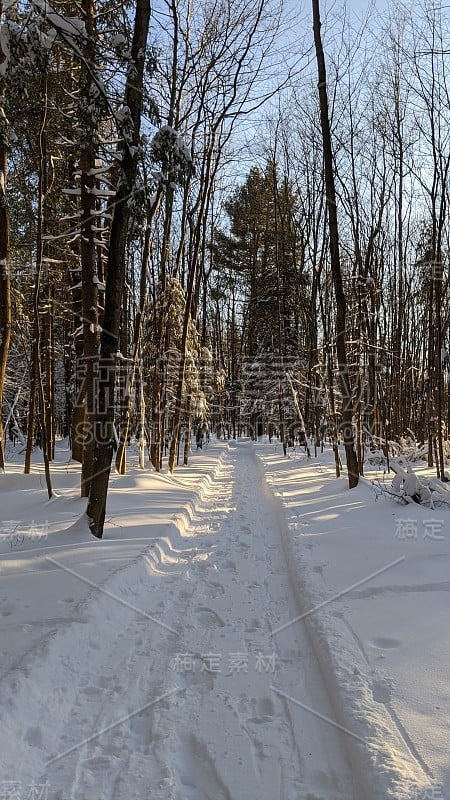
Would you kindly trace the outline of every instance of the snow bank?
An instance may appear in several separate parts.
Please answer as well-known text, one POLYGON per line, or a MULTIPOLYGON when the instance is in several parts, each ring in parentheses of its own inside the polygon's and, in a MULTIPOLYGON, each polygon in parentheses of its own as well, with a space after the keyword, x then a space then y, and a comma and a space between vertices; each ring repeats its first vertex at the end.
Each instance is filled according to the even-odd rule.
MULTIPOLYGON (((127 476, 112 476, 104 539, 99 541, 89 534, 83 501, 78 496, 78 466, 60 463, 53 467, 55 485, 61 493, 56 502, 48 504, 40 473, 23 477, 18 469, 2 476, 0 487, 0 565, 3 592, 0 598, 0 689, 3 701, 0 717, 0 789, 13 783, 31 791, 47 773, 48 765, 55 764, 63 792, 72 781, 73 764, 86 730, 86 720, 77 720, 77 712, 87 697, 102 715, 102 731, 123 716, 126 723, 137 715, 142 693, 150 700, 175 693, 172 674, 164 667, 154 669, 146 659, 147 687, 144 675, 137 697, 127 684, 128 662, 136 653, 116 650, 118 634, 140 624, 151 632, 153 659, 166 659, 178 632, 164 621, 171 603, 177 602, 169 587, 191 562, 191 545, 183 536, 186 526, 209 489, 224 459, 227 445, 215 445, 192 460, 192 465, 174 476, 131 470, 127 476)), ((83 794, 81 780, 89 780, 89 764, 71 788, 83 794)), ((111 745, 110 766, 116 759, 111 745)), ((133 749, 132 728, 128 746, 133 749)), ((52 793, 59 788, 53 781, 52 793)))
POLYGON ((349 493, 345 479, 336 480, 330 460, 283 459, 273 446, 262 445, 258 449, 278 512, 292 584, 324 675, 337 719, 352 735, 347 736, 348 750, 358 787, 358 796, 375 800, 422 800, 429 797, 445 798, 450 787, 447 741, 449 719, 447 669, 449 650, 445 629, 448 625, 449 581, 443 581, 450 553, 446 513, 401 506, 388 499, 376 502, 369 486, 364 483, 349 493), (434 530, 442 533, 427 541, 422 534, 434 517, 434 530), (427 708, 422 701, 424 695, 430 698, 427 708), (436 606, 436 596, 442 606, 440 614, 436 606), (437 698, 447 703, 436 708, 437 698))

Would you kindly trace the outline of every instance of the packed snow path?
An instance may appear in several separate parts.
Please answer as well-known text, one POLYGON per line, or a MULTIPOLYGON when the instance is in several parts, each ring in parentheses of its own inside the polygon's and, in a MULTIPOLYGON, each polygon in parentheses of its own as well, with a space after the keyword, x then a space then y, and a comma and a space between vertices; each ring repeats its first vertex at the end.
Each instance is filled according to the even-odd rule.
POLYGON ((38 763, 29 759, 29 781, 48 782, 50 800, 239 800, 358 800, 346 758, 347 734, 333 723, 333 713, 312 647, 300 621, 275 634, 274 630, 300 615, 289 582, 274 505, 251 445, 232 446, 187 524, 170 527, 171 535, 155 541, 147 553, 108 582, 108 591, 127 600, 125 606, 104 595, 90 606, 86 618, 57 633, 42 664, 34 668, 31 694, 48 691, 51 705, 43 699, 40 714, 31 705, 26 738, 46 752, 46 765, 37 776, 38 763), (45 674, 51 663, 52 678, 45 674))

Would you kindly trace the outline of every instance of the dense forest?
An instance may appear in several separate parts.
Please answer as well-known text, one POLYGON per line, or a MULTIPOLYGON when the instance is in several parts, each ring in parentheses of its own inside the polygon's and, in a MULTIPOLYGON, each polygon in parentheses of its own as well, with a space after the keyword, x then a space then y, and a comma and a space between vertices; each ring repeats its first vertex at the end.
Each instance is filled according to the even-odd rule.
POLYGON ((276 2, 169 0, 152 8, 145 0, 34 1, 1 3, 0 112, 0 469, 6 468, 8 445, 23 448, 26 473, 44 459, 48 493, 52 495, 51 468, 56 438, 67 438, 73 459, 81 463, 81 493, 88 498, 92 532, 101 537, 110 466, 125 473, 129 446, 139 453, 139 467, 174 470, 188 462, 192 440, 200 445, 211 433, 224 437, 267 435, 281 441, 286 454, 294 445, 317 451, 325 441, 333 443, 339 472, 339 442, 353 447, 359 475, 369 451, 389 454, 409 441, 420 447, 442 480, 450 450, 449 275, 450 227, 448 222, 450 150, 449 10, 433 1, 398 5, 382 20, 374 16, 357 21, 336 8, 319 22, 317 3, 305 10, 298 19, 276 2), (328 121, 331 146, 327 163, 324 130, 328 121))

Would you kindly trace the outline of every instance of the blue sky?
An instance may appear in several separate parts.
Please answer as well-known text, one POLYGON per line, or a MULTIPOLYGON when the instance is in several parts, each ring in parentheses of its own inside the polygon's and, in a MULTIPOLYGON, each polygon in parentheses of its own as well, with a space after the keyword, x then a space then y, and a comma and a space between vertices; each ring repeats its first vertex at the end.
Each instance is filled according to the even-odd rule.
MULTIPOLYGON (((390 3, 386 0, 346 0, 347 7, 359 17, 364 15, 369 9, 373 7, 375 12, 381 12, 387 9, 390 3)), ((344 4, 344 0, 334 0, 321 0, 321 4, 324 10, 328 7, 334 6, 337 8, 344 4)))
MULTIPOLYGON (((368 0, 347 0, 348 7, 357 12, 365 11, 373 3, 369 3, 368 0)), ((377 10, 381 10, 387 7, 388 3, 384 0, 376 0, 373 4, 377 10)))
MULTIPOLYGON (((388 0, 320 0, 321 14, 324 18, 328 9, 336 14, 339 10, 345 4, 350 11, 360 18, 365 16, 369 8, 373 8, 375 14, 385 11, 389 6, 394 4, 388 0)), ((306 11, 311 4, 310 0, 303 0, 303 5, 306 11)))

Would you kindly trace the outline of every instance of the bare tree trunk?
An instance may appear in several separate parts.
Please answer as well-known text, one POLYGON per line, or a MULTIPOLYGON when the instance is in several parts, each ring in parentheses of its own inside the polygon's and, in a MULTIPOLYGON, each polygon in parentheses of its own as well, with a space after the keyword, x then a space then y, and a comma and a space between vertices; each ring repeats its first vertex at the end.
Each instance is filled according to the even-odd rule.
POLYGON ((140 352, 143 321, 147 299, 147 275, 151 238, 151 228, 162 192, 158 192, 156 199, 149 205, 142 258, 140 277, 139 306, 134 327, 133 358, 130 373, 127 380, 122 401, 122 415, 120 437, 116 458, 116 469, 121 474, 126 474, 126 448, 130 424, 132 399, 140 352))
POLYGON ((34 346, 35 362, 34 373, 36 381, 37 394, 39 410, 39 419, 41 431, 41 443, 44 465, 46 483, 49 500, 53 495, 53 491, 49 466, 49 445, 45 407, 45 396, 42 372, 42 357, 40 311, 39 306, 41 281, 43 262, 43 254, 44 212, 46 189, 46 129, 48 104, 47 83, 44 78, 43 103, 42 117, 39 134, 39 168, 38 191, 38 210, 36 248, 36 264, 35 281, 33 297, 34 327, 35 347, 34 346))
POLYGON ((92 84, 92 73, 95 69, 95 0, 82 0, 82 7, 85 25, 88 35, 84 51, 84 58, 81 64, 79 114, 81 126, 87 134, 81 143, 80 160, 81 179, 80 184, 81 200, 80 244, 82 296, 83 368, 85 413, 82 428, 82 448, 81 497, 88 497, 93 470, 95 444, 94 439, 94 426, 96 397, 94 388, 98 369, 99 343, 98 292, 97 260, 95 226, 92 210, 95 206, 94 193, 96 186, 96 160, 97 152, 95 123, 89 105, 89 94, 92 84))
POLYGON ((144 387, 142 369, 139 370, 139 443, 139 465, 140 469, 145 469, 145 447, 146 441, 145 418, 146 405, 145 404, 144 387))
POLYGON ((427 352, 428 356, 427 397, 427 414, 428 436, 428 467, 433 467, 433 443, 435 432, 435 425, 433 409, 435 352, 433 315, 434 297, 434 281, 432 273, 430 269, 430 276, 428 284, 428 345, 427 352))
POLYGON ((182 403, 183 389, 185 378, 187 345, 189 329, 189 323, 191 319, 191 314, 197 262, 195 258, 194 261, 190 266, 190 270, 183 324, 182 338, 180 348, 178 375, 177 388, 175 398, 175 409, 172 436, 170 444, 169 458, 168 463, 169 471, 173 473, 179 436, 182 411, 182 403))
MULTIPOLYGON (((167 349, 164 345, 166 338, 166 329, 165 318, 166 314, 165 299, 160 310, 156 340, 156 359, 153 379, 152 400, 152 434, 150 452, 151 462, 156 471, 160 471, 162 459, 164 416, 164 403, 166 374, 164 354, 167 349)), ((160 278, 160 290, 163 298, 166 285, 166 275, 169 252, 173 205, 173 188, 169 186, 166 190, 165 203, 164 230, 161 251, 160 278)))
POLYGON ((211 159, 212 155, 211 151, 206 154, 205 159, 203 179, 204 187, 198 201, 199 208, 197 221, 193 235, 193 252, 190 260, 182 336, 180 347, 180 359, 176 392, 175 397, 175 407, 172 436, 170 447, 168 464, 169 470, 173 474, 179 437, 183 404, 182 401, 186 367, 186 362, 189 328, 189 322, 196 316, 192 309, 197 308, 198 300, 199 284, 196 280, 199 263, 199 258, 204 229, 203 225, 208 213, 212 189, 211 159))
POLYGON ((319 289, 319 302, 321 313, 322 325, 324 334, 325 354, 325 368, 326 376, 325 381, 328 385, 327 399, 328 401, 328 407, 332 422, 331 439, 335 463, 336 477, 339 478, 341 473, 341 463, 338 445, 338 432, 333 376, 334 369, 332 347, 330 343, 329 330, 329 326, 325 309, 324 299, 319 289))
POLYGON ((186 401, 186 411, 185 418, 186 420, 184 436, 184 443, 183 462, 184 466, 188 466, 189 455, 191 443, 191 411, 192 399, 190 395, 189 395, 186 401))
POLYGON ((271 170, 272 172, 272 180, 274 227, 274 253, 276 273, 277 318, 277 337, 278 359, 277 368, 279 372, 278 385, 278 398, 279 418, 280 440, 282 445, 284 457, 287 455, 287 443, 290 436, 285 430, 284 409, 284 396, 283 387, 285 379, 284 352, 284 341, 283 318, 281 305, 281 278, 279 244, 279 225, 278 202, 278 184, 276 164, 274 160, 271 170))
POLYGON ((27 437, 26 450, 25 455, 24 474, 30 474, 31 470, 31 465, 35 428, 36 406, 36 387, 35 368, 36 358, 33 352, 30 367, 30 386, 28 412, 27 437))
POLYGON ((109 477, 113 453, 114 431, 114 391, 116 376, 116 361, 120 328, 121 304, 125 275, 125 255, 130 209, 128 201, 135 188, 142 108, 142 95, 146 45, 150 18, 150 0, 137 0, 136 5, 130 67, 128 73, 125 92, 125 105, 129 107, 132 130, 125 135, 124 150, 120 168, 120 178, 115 199, 107 266, 104 318, 101 337, 100 358, 100 374, 98 398, 98 410, 95 425, 95 449, 93 469, 87 512, 91 532, 100 539, 103 533, 109 477))
POLYGON ((353 488, 358 484, 359 478, 358 462, 355 449, 353 423, 353 401, 347 359, 346 326, 347 305, 343 285, 340 258, 338 224, 332 147, 328 105, 326 68, 321 36, 321 28, 319 0, 312 0, 314 38, 318 71, 318 87, 324 160, 325 184, 327 199, 328 221, 330 241, 330 261, 336 301, 336 347, 343 406, 342 411, 342 430, 346 454, 349 488, 353 488))
POLYGON ((6 146, 0 142, 0 272, 0 471, 4 470, 3 427, 2 411, 4 384, 6 375, 6 369, 11 333, 11 304, 9 258, 9 214, 6 197, 6 167, 7 155, 6 146))
POLYGON ((443 385, 442 362, 442 290, 443 268, 442 262, 435 266, 437 270, 436 279, 436 404, 437 426, 437 461, 436 466, 438 478, 443 482, 445 477, 444 471, 445 467, 443 444, 443 385))
MULTIPOLYGON (((73 388, 70 395, 70 409, 71 413, 69 419, 71 447, 71 455, 73 460, 82 463, 83 457, 83 435, 85 414, 86 410, 85 403, 85 384, 82 367, 83 347, 83 338, 79 331, 83 329, 82 308, 80 250, 79 240, 77 237, 70 245, 74 265, 70 270, 73 317, 73 329, 75 333, 73 337, 72 351, 75 363, 73 378, 73 388)), ((77 190, 76 172, 78 167, 73 156, 68 159, 68 176, 69 190, 77 190)), ((72 209, 73 218, 78 220, 78 211, 75 205, 72 209)))
MULTIPOLYGON (((165 320, 166 309, 162 306, 159 317, 156 340, 156 356, 152 392, 152 422, 150 452, 150 459, 155 471, 161 470, 165 419, 164 421, 164 403, 166 388, 166 366, 163 352, 168 350, 163 346, 167 338, 165 320)), ((170 85, 170 96, 167 123, 172 128, 176 123, 177 108, 179 27, 178 12, 176 0, 171 0, 170 6, 173 22, 172 57, 170 85)), ((174 187, 169 182, 165 194, 165 208, 163 236, 161 250, 160 275, 160 289, 163 297, 166 283, 173 209, 174 193, 174 187)))
MULTIPOLYGON (((11 335, 11 298, 10 275, 10 222, 7 195, 7 169, 8 135, 9 126, 3 108, 5 87, 3 79, 0 83, 0 471, 4 471, 3 424, 2 410, 4 386, 6 374, 6 368, 11 335)), ((0 2, 0 22, 3 22, 3 3, 0 2)), ((1 62, 5 61, 3 56, 1 62)))
POLYGON ((46 303, 47 307, 45 312, 43 329, 45 346, 44 362, 45 372, 45 409, 48 457, 49 461, 54 461, 55 441, 55 423, 54 414, 55 408, 54 385, 54 371, 55 367, 54 360, 54 287, 48 276, 47 281, 46 295, 47 293, 46 303))

